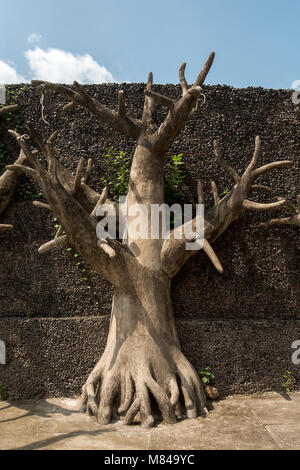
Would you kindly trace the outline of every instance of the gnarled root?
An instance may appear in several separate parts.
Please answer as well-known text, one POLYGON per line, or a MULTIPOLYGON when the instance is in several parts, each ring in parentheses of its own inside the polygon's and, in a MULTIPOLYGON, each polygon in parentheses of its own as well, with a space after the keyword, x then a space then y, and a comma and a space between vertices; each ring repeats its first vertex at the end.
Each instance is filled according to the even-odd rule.
POLYGON ((174 424, 177 419, 184 417, 191 418, 207 414, 205 395, 199 377, 194 369, 178 348, 174 347, 168 358, 157 356, 157 349, 152 360, 149 360, 149 348, 145 358, 128 356, 127 348, 121 347, 113 366, 109 366, 111 362, 105 353, 89 377, 83 388, 80 404, 82 412, 86 412, 91 416, 95 416, 100 424, 109 424, 113 418, 119 418, 124 420, 124 424, 128 425, 134 422, 140 422, 143 428, 148 428, 154 426, 156 420, 161 417, 165 423, 174 424))

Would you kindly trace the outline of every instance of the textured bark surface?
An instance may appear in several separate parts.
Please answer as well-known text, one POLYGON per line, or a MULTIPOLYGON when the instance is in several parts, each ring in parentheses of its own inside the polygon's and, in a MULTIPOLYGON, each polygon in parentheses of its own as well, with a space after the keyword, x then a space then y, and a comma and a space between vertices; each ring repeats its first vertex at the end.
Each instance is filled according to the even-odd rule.
MULTIPOLYGON (((91 171, 90 161, 84 176, 84 159, 80 160, 75 177, 71 175, 57 162, 54 152, 55 132, 46 143, 42 142, 31 123, 27 124, 33 139, 47 159, 48 165, 47 170, 39 163, 22 137, 13 132, 31 166, 13 165, 8 169, 21 171, 38 180, 49 204, 35 203, 44 209, 52 211, 61 224, 55 238, 40 248, 41 254, 69 241, 96 271, 115 286, 115 290, 110 327, 106 350, 83 387, 81 406, 101 422, 107 424, 116 416, 122 417, 127 425, 137 421, 146 427, 153 426, 158 415, 171 424, 181 416, 192 417, 206 413, 206 398, 198 375, 181 351, 175 327, 170 291, 171 280, 186 262, 196 251, 186 251, 186 243, 195 241, 195 237, 178 239, 175 235, 184 230, 184 226, 177 228, 168 240, 135 238, 129 226, 126 242, 122 243, 115 240, 98 240, 96 233, 97 218, 96 210, 106 202, 108 195, 105 188, 100 196, 86 185, 91 171)), ((59 93, 70 101, 63 109, 68 110, 78 105, 86 108, 99 120, 107 124, 117 131, 136 140, 136 149, 131 168, 127 205, 128 209, 136 204, 143 204, 148 210, 141 224, 149 222, 152 204, 162 204, 164 200, 164 156, 177 136, 196 110, 198 100, 203 91, 202 86, 213 62, 212 53, 192 87, 188 87, 184 74, 185 64, 180 68, 179 77, 183 95, 177 102, 152 91, 153 77, 149 73, 142 120, 133 119, 127 116, 124 94, 120 90, 117 111, 112 111, 93 98, 89 97, 80 85, 74 82, 75 90, 60 85, 37 81, 32 82, 43 93, 46 88, 59 93), (165 106, 168 111, 164 120, 160 123, 156 113, 158 106, 165 106)), ((216 158, 233 180, 233 189, 223 198, 219 197, 216 185, 212 184, 215 206, 205 212, 205 237, 203 249, 217 270, 222 274, 223 268, 211 245, 225 230, 247 210, 263 211, 281 208, 287 204, 284 198, 265 205, 250 201, 248 196, 252 190, 270 192, 269 188, 254 183, 258 178, 271 170, 290 165, 289 161, 271 163, 257 169, 261 143, 257 136, 253 158, 241 177, 225 161, 218 143, 214 143, 216 158)), ((202 187, 199 181, 198 188, 199 204, 205 203, 202 187)))
MULTIPOLYGON (((22 171, 12 170, 6 170, 0 177, 0 216, 12 200, 14 192, 17 186, 22 175, 22 171)), ((6 113, 11 112, 18 108, 17 104, 0 108, 0 117, 5 115, 6 113)), ((24 165, 26 162, 26 158, 22 150, 21 151, 19 157, 14 164, 19 165, 24 165)), ((0 224, 0 234, 9 231, 13 229, 13 226, 9 224, 0 224)))

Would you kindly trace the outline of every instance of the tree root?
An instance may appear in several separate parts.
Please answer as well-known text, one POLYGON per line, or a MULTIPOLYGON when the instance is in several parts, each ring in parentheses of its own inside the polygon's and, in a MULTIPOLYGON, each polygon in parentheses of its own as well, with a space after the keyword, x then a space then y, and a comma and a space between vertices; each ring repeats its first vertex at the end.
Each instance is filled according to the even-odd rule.
POLYGON ((107 367, 108 362, 105 354, 90 375, 82 390, 80 405, 81 410, 91 416, 95 416, 98 422, 105 425, 111 423, 112 419, 117 417, 123 420, 126 426, 139 421, 142 427, 147 428, 154 426, 157 421, 162 419, 165 423, 174 424, 179 418, 195 418, 200 415, 205 417, 207 413, 205 394, 198 375, 191 365, 177 347, 171 355, 172 359, 169 364, 164 357, 159 366, 166 370, 161 370, 159 374, 155 373, 156 368, 149 362, 138 360, 124 358, 120 352, 112 368, 107 367))

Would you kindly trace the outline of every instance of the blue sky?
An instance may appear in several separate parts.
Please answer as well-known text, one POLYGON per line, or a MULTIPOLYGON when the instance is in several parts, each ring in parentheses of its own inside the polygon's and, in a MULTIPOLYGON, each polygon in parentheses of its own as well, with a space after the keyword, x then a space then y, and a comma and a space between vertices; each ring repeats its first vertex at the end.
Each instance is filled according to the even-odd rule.
POLYGON ((178 69, 182 62, 187 62, 187 82, 193 81, 212 49, 216 52, 216 60, 206 83, 214 84, 223 83, 237 87, 258 86, 269 88, 290 88, 293 81, 300 80, 300 45, 299 36, 300 0, 279 0, 155 0, 149 1, 139 0, 0 0, 1 14, 0 46, 0 82, 30 80, 34 77, 70 83, 75 79, 84 83, 105 81, 132 82, 144 82, 149 71, 153 71, 155 83, 178 83, 178 69))

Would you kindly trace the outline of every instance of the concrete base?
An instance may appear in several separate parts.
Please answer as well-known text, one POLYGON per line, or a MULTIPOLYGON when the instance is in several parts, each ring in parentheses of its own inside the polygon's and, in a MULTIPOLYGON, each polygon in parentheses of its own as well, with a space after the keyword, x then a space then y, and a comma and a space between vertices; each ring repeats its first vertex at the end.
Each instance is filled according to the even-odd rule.
POLYGON ((289 400, 276 393, 269 393, 264 395, 240 396, 230 397, 214 404, 214 409, 209 413, 208 417, 181 421, 174 425, 160 425, 150 430, 141 429, 140 426, 125 426, 120 422, 107 426, 99 426, 94 419, 78 412, 76 408, 77 403, 76 399, 52 399, 44 400, 0 403, 0 450, 145 450, 195 450, 199 449, 266 450, 287 449, 300 450, 300 393, 293 393, 289 400))

